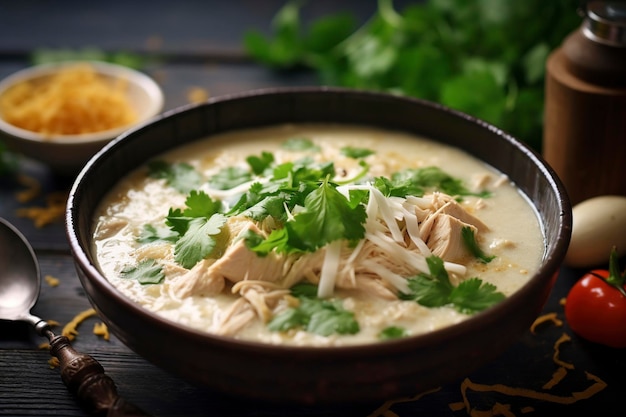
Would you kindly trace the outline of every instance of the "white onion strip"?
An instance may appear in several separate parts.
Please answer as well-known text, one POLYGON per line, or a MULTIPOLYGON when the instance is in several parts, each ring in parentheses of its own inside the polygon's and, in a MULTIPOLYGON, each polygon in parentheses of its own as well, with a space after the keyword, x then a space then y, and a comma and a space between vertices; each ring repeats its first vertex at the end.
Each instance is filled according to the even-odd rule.
POLYGON ((362 266, 368 269, 376 274, 388 282, 400 291, 404 293, 409 293, 410 291, 407 281, 405 278, 389 270, 383 266, 371 260, 365 260, 362 262, 362 266))
POLYGON ((324 259, 320 275, 320 279, 318 289, 318 298, 327 298, 332 296, 339 267, 342 241, 340 240, 335 240, 326 245, 324 259))

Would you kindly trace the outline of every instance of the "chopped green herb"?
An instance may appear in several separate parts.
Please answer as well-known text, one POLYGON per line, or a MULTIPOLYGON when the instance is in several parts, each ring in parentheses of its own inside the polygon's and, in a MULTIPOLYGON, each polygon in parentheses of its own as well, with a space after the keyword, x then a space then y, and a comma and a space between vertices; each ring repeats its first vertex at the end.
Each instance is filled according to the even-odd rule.
POLYGON ((395 326, 391 326, 385 328, 379 333, 378 338, 382 340, 389 340, 402 338, 408 336, 408 332, 404 328, 395 326))
POLYGON ((271 167, 271 166, 274 161, 274 155, 271 153, 263 151, 261 156, 249 156, 246 160, 250 166, 254 174, 259 175, 263 174, 267 169, 271 167))
POLYGON ((488 263, 492 261, 495 257, 494 255, 486 255, 482 249, 481 249, 476 241, 473 229, 468 226, 464 226, 461 231, 462 239, 466 247, 472 254, 476 258, 483 263, 488 263))
POLYGON ((280 145, 284 150, 297 151, 311 151, 315 152, 319 151, 319 146, 315 145, 311 139, 304 137, 295 137, 289 139, 280 145))
POLYGON ((374 154, 374 151, 370 150, 371 149, 353 147, 347 146, 349 147, 344 147, 340 149, 341 154, 351 158, 356 159, 364 158, 366 157, 374 154))
POLYGON ((208 219, 204 218, 194 218, 188 222, 188 228, 183 236, 182 235, 175 245, 174 254, 176 262, 185 268, 190 269, 202 260, 211 254, 216 245, 216 240, 214 236, 219 234, 226 221, 226 217, 221 214, 215 214, 208 219))
POLYGON ((144 244, 156 242, 168 242, 172 243, 179 239, 179 235, 175 232, 163 225, 161 226, 156 226, 147 224, 143 226, 143 227, 140 235, 137 240, 139 243, 144 244))
POLYGON ((148 284, 161 284, 165 278, 165 275, 161 266, 153 259, 147 259, 140 262, 135 266, 126 266, 121 272, 121 278, 134 279, 140 283, 145 285, 148 284))
POLYGON ((187 193, 197 188, 201 183, 202 179, 200 174, 190 165, 186 163, 177 163, 171 164, 167 162, 159 160, 155 160, 148 163, 149 175, 150 177, 160 179, 165 179, 168 185, 182 193, 187 193))
POLYGON ((218 173, 210 177, 208 182, 210 187, 215 189, 224 190, 232 189, 233 188, 244 183, 251 181, 252 177, 250 172, 246 169, 238 167, 229 167, 219 171, 218 173))
POLYGON ((491 196, 488 191, 474 193, 470 191, 465 187, 460 179, 453 177, 437 167, 432 166, 418 169, 407 169, 394 173, 390 179, 380 177, 375 179, 374 185, 386 196, 406 197, 407 195, 422 196, 427 191, 440 191, 452 196, 467 196, 471 195, 485 198, 491 196))
POLYGON ((450 282, 442 260, 435 256, 431 256, 426 259, 429 267, 430 274, 421 273, 414 277, 407 280, 411 293, 401 294, 401 298, 407 300, 415 300, 421 305, 428 307, 439 307, 450 305, 464 314, 471 314, 485 309, 499 302, 505 298, 504 294, 497 291, 496 287, 477 278, 470 278, 462 282, 455 288, 450 282))
POLYGON ((560 45, 566 36, 580 25, 581 20, 577 13, 577 4, 572 0, 529 0, 522 2, 506 0, 484 0, 472 2, 465 0, 427 0, 408 5, 404 10, 395 11, 392 0, 378 0, 378 11, 359 28, 355 17, 345 13, 322 16, 306 27, 300 19, 300 11, 306 2, 291 0, 278 11, 272 23, 273 36, 267 37, 257 30, 247 31, 242 42, 251 56, 269 67, 278 69, 309 68, 316 72, 321 84, 385 91, 435 101, 485 120, 515 135, 540 152, 543 124, 542 115, 546 58, 551 51, 560 45))
POLYGON ((297 297, 299 301, 299 305, 294 308, 290 308, 275 316, 268 324, 268 328, 273 331, 279 331, 283 332, 293 329, 302 329, 306 331, 324 336, 327 336, 335 333, 340 334, 356 334, 360 329, 358 322, 355 320, 354 313, 344 309, 340 300, 334 300, 320 299, 316 297, 317 291, 316 286, 309 284, 297 284, 292 290, 292 294, 297 297))

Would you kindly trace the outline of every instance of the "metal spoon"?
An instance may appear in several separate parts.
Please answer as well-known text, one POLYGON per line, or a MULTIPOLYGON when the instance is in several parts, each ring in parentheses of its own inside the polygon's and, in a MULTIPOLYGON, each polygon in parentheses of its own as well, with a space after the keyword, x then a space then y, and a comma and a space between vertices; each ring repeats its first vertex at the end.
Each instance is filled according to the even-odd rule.
POLYGON ((24 236, 7 220, 0 218, 0 320, 21 321, 30 323, 39 335, 45 337, 49 340, 51 355, 59 360, 62 380, 67 387, 90 413, 102 416, 146 416, 145 412, 118 396, 114 381, 104 371, 103 367, 91 356, 79 353, 73 349, 68 338, 61 335, 55 335, 47 322, 31 314, 30 310, 35 304, 39 296, 41 281, 39 265, 33 249, 24 236))

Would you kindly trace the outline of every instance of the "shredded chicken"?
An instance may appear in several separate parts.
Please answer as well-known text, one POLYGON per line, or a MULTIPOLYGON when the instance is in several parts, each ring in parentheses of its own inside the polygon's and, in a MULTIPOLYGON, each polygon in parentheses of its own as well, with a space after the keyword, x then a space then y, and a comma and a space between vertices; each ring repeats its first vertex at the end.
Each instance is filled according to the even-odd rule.
POLYGON ((457 278, 465 273, 465 267, 461 264, 469 255, 461 236, 462 227, 470 227, 476 236, 489 229, 482 221, 467 210, 452 197, 438 192, 421 197, 385 198, 376 188, 370 187, 370 199, 367 209, 368 216, 365 238, 355 247, 348 247, 347 243, 337 242, 312 253, 289 255, 272 252, 263 257, 250 250, 239 236, 249 229, 265 237, 268 232, 267 224, 256 224, 249 219, 237 218, 229 219, 230 240, 222 256, 215 260, 204 260, 190 270, 174 279, 171 287, 175 297, 182 298, 194 295, 208 295, 220 293, 227 288, 241 297, 220 320, 219 334, 234 334, 253 319, 267 321, 291 298, 289 290, 297 282, 308 281, 326 289, 317 294, 324 297, 332 293, 334 288, 360 291, 385 299, 397 299, 399 293, 408 291, 407 279, 421 272, 429 273, 425 257, 432 255, 441 257, 447 270, 457 278))

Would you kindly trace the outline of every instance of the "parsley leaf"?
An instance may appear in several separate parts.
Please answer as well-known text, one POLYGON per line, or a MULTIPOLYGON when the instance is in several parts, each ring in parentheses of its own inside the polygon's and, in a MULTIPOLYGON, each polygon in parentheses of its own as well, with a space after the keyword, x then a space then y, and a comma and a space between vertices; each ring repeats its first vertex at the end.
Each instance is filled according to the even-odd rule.
POLYGON ((268 328, 273 331, 279 331, 283 332, 293 329, 301 328, 306 331, 324 336, 328 336, 334 333, 343 334, 356 334, 360 329, 358 322, 354 319, 354 313, 344 309, 340 300, 334 300, 320 299, 316 297, 317 291, 316 286, 306 283, 301 283, 295 285, 292 289, 292 294, 298 298, 300 304, 296 307, 290 308, 272 318, 268 324, 268 328))
POLYGON ((407 330, 401 327, 395 326, 390 326, 385 328, 378 334, 378 338, 382 340, 389 340, 402 338, 408 336, 407 330))
POLYGON ((210 187, 215 189, 224 190, 231 189, 241 184, 248 182, 252 179, 251 174, 247 169, 239 167, 227 167, 210 177, 208 182, 210 187))
POLYGON ((137 281, 143 285, 150 284, 161 284, 165 278, 165 275, 161 266, 153 259, 145 259, 135 266, 126 266, 121 272, 121 276, 122 278, 139 280, 137 281))
POLYGON ((145 244, 155 242, 177 242, 179 235, 175 232, 168 228, 164 226, 157 226, 146 224, 143 227, 139 237, 137 239, 138 243, 145 244))
POLYGON ((473 229, 468 226, 462 227, 461 233, 462 239, 466 247, 479 261, 483 263, 488 263, 496 257, 493 255, 486 255, 482 249, 478 245, 476 241, 473 229))
POLYGON ((294 137, 289 139, 281 144, 281 148, 292 151, 313 151, 315 152, 319 151, 319 146, 315 145, 313 141, 309 138, 303 137, 294 137))
POLYGON ((366 157, 374 154, 374 151, 366 148, 360 148, 348 146, 340 149, 340 153, 348 157, 355 159, 365 158, 366 157))
POLYGON ((194 218, 189 221, 186 233, 176 242, 174 253, 176 262, 185 268, 190 269, 200 261, 210 255, 216 245, 216 241, 213 237, 221 232, 221 229, 226 222, 226 217, 221 214, 214 214, 210 219, 202 218, 194 218))
POLYGON ((179 238, 175 243, 174 254, 176 262, 185 268, 190 269, 197 263, 212 253, 217 243, 215 237, 226 223, 226 216, 221 213, 223 203, 213 200, 206 192, 193 190, 189 194, 185 202, 186 206, 185 210, 177 209, 170 209, 166 219, 166 223, 172 231, 178 234, 179 238))
POLYGON ((167 184, 182 193, 187 193, 196 188, 200 185, 202 179, 200 174, 189 164, 185 163, 177 163, 171 164, 165 161, 159 160, 155 160, 148 163, 149 175, 150 177, 160 179, 165 179, 167 184))
POLYGON ((505 298, 504 294, 497 291, 496 287, 477 278, 469 278, 455 287, 450 282, 442 260, 435 256, 431 256, 426 259, 430 274, 421 273, 414 277, 408 279, 410 293, 400 294, 400 298, 407 300, 415 300, 421 305, 428 307, 439 307, 450 305, 460 312, 466 314, 471 314, 485 309, 499 302, 505 298))
POLYGON ((392 92, 434 101, 481 118, 513 134, 540 152, 543 124, 542 115, 546 57, 581 23, 572 0, 529 0, 522 2, 502 0, 484 0, 473 2, 465 0, 429 0, 417 2, 398 12, 394 10, 392 0, 378 0, 378 10, 358 28, 355 17, 345 13, 322 16, 306 27, 300 19, 300 10, 306 2, 290 0, 278 11, 272 23, 273 36, 266 37, 256 30, 249 30, 242 41, 248 53, 256 60, 272 68, 284 70, 304 67, 314 70, 323 84, 392 92))

